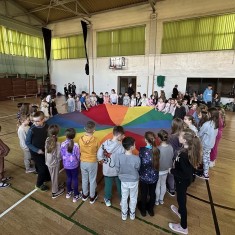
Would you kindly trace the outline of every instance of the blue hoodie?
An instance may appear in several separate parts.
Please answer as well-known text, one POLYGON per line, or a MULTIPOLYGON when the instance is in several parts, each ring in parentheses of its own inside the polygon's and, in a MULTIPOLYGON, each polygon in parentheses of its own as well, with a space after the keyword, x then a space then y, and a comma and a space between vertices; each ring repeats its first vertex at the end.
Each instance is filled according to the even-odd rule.
POLYGON ((208 88, 204 91, 203 96, 203 100, 205 103, 210 102, 212 102, 212 91, 213 93, 212 89, 208 89, 208 88))

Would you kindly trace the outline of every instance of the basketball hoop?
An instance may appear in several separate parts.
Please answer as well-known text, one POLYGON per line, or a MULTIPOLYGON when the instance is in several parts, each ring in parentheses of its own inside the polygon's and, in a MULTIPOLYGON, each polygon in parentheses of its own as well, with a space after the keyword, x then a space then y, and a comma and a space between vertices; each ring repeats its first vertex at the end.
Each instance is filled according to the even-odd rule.
POLYGON ((113 70, 121 70, 126 67, 126 62, 125 57, 111 57, 110 59, 110 63, 109 68, 113 70))
POLYGON ((115 64, 112 68, 112 71, 115 71, 116 70, 116 66, 115 64))

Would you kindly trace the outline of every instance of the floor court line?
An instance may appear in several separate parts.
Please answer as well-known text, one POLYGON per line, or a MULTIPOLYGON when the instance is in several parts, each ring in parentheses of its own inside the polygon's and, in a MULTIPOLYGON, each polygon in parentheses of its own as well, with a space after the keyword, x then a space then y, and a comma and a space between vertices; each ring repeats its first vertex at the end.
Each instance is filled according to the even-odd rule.
MULTIPOLYGON (((187 197, 188 196, 195 199, 205 203, 208 204, 212 203, 211 202, 204 199, 202 199, 196 196, 189 193, 187 193, 187 197)), ((235 208, 222 205, 221 204, 213 203, 214 206, 219 207, 223 209, 228 210, 235 211, 235 208)), ((6 161, 10 163, 23 169, 25 168, 22 166, 20 166, 6 159, 5 161, 6 161)), ((100 177, 102 178, 97 182, 97 185, 102 181, 104 177, 100 177)), ((64 172, 64 168, 63 168, 59 171, 60 174, 63 170, 64 172)))
POLYGON ((220 235, 220 230, 216 214, 213 201, 211 192, 210 187, 208 180, 206 180, 206 184, 209 198, 210 202, 211 209, 212 215, 214 222, 215 229, 216 233, 216 235, 220 235))
POLYGON ((10 135, 11 134, 16 133, 16 131, 12 131, 14 132, 5 133, 1 135, 0 136, 10 135))
POLYGON ((29 193, 26 195, 21 199, 14 204, 2 213, 0 214, 0 218, 1 218, 13 209, 22 202, 30 196, 35 192, 38 190, 36 189, 33 190, 29 193))
MULTIPOLYGON (((93 230, 88 227, 87 227, 79 222, 70 218, 65 214, 55 209, 48 205, 37 199, 32 196, 30 196, 29 199, 33 201, 47 209, 55 213, 65 219, 80 227, 85 230, 91 233, 92 234, 96 234, 98 235, 98 233, 97 233, 93 230)), ((12 189, 19 193, 23 195, 25 195, 25 193, 20 190, 16 188, 11 186, 12 189)))
MULTIPOLYGON (((29 194, 26 195, 21 199, 14 204, 9 208, 6 210, 1 214, 0 213, 0 218, 1 218, 6 214, 13 209, 22 202, 30 196, 35 192, 38 190, 36 189, 32 190, 29 194)), ((58 172, 60 173, 65 169, 63 168, 58 172)))
MULTIPOLYGON (((235 208, 230 207, 226 206, 216 203, 213 202, 213 205, 217 207, 219 207, 223 209, 234 211, 235 211, 235 208)), ((188 196, 195 199, 208 204, 211 204, 211 202, 204 199, 202 199, 191 194, 187 193, 187 197, 188 196)))
MULTIPOLYGON (((165 232, 173 235, 177 235, 178 234, 172 231, 167 228, 162 227, 158 225, 144 219, 138 216, 136 216, 136 219, 152 226, 158 229, 159 230, 161 230, 165 232)), ((112 205, 112 206, 109 207, 117 211, 121 212, 121 209, 118 208, 112 205)), ((99 202, 102 204, 104 204, 104 202, 99 202)))
POLYGON ((16 116, 16 114, 10 114, 12 115, 1 116, 0 118, 5 118, 13 116, 16 116))

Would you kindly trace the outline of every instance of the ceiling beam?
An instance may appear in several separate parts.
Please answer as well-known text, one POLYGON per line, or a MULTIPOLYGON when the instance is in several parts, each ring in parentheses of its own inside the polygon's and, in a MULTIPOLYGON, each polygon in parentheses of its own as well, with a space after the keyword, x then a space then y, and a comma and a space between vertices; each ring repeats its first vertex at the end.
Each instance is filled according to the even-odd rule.
POLYGON ((149 0, 149 3, 152 8, 153 13, 157 12, 156 11, 155 4, 156 4, 156 0, 149 0))
MULTIPOLYGON (((36 16, 32 14, 20 5, 13 0, 8 0, 9 4, 10 3, 25 13, 21 16, 28 15, 29 13, 30 17, 31 17, 35 19, 37 21, 43 26, 47 25, 46 24, 46 22, 45 22, 36 16)), ((15 18, 15 16, 8 16, 11 18, 15 18)))
POLYGON ((41 6, 30 10, 29 13, 31 13, 43 10, 54 7, 62 5, 68 3, 76 1, 74 0, 55 0, 50 2, 52 3, 48 5, 43 5, 41 6))
POLYGON ((74 15, 79 16, 79 13, 75 11, 74 11, 68 7, 64 5, 61 5, 61 7, 65 9, 67 11, 74 14, 74 15))
POLYGON ((81 17, 75 16, 73 17, 65 18, 58 20, 56 20, 48 23, 51 24, 56 23, 63 22, 76 19, 80 18, 81 19, 85 21, 89 24, 92 24, 90 20, 89 20, 84 17, 80 16, 81 17))
MULTIPOLYGON (((55 9, 67 11, 74 14, 75 15, 80 17, 81 16, 87 16, 86 14, 75 11, 64 5, 64 4, 72 2, 77 2, 74 0, 65 0, 55 1, 55 0, 50 2, 52 3, 48 5, 43 5, 39 7, 33 9, 29 11, 28 12, 27 14, 29 14, 40 11, 53 8, 55 9), (64 9, 59 8, 55 8, 58 6, 59 6, 63 8, 64 9)), ((26 14, 15 14, 13 17, 17 17, 25 15, 26 14)))
MULTIPOLYGON (((46 23, 48 24, 50 13, 51 8, 49 8, 47 16, 47 20, 46 23)), ((50 7, 51 5, 53 0, 50 0, 50 7)))
POLYGON ((4 5, 7 18, 8 17, 10 16, 9 13, 6 0, 4 0, 4 5))
POLYGON ((82 5, 78 0, 76 0, 76 2, 81 9, 86 13, 89 18, 91 17, 91 15, 82 5))
POLYGON ((141 2, 128 5, 119 7, 111 8, 112 9, 102 10, 97 12, 91 13, 91 17, 92 16, 99 14, 110 12, 120 10, 126 9, 139 6, 144 5, 148 5, 148 2, 144 1, 146 2, 141 2))

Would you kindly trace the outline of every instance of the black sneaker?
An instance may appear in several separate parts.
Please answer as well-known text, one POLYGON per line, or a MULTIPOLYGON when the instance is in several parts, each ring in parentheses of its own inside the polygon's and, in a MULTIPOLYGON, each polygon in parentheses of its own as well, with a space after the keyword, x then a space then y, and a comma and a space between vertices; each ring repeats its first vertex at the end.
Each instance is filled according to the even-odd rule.
POLYGON ((167 190, 168 194, 173 197, 175 196, 175 192, 171 191, 168 189, 167 190))
POLYGON ((82 194, 82 201, 87 201, 87 200, 89 197, 89 195, 86 195, 82 194))
POLYGON ((152 218, 154 216, 154 212, 153 209, 149 209, 148 212, 148 213, 152 218))
POLYGON ((205 174, 197 175, 196 173, 196 176, 202 179, 209 180, 209 175, 203 175, 205 174))
POLYGON ((60 196, 64 193, 65 189, 61 189, 56 193, 52 193, 52 199, 54 199, 60 196))
POLYGON ((141 216, 145 217, 146 215, 146 210, 143 210, 141 206, 141 202, 138 202, 137 206, 140 211, 141 215, 141 216))
POLYGON ((98 197, 98 196, 97 192, 96 192, 94 197, 92 198, 90 198, 90 204, 94 204, 98 197))
POLYGON ((49 187, 43 184, 42 185, 38 187, 38 186, 35 185, 35 188, 43 192, 44 192, 48 191, 49 187))
POLYGON ((146 211, 142 210, 140 210, 141 216, 145 217, 146 215, 146 211))

